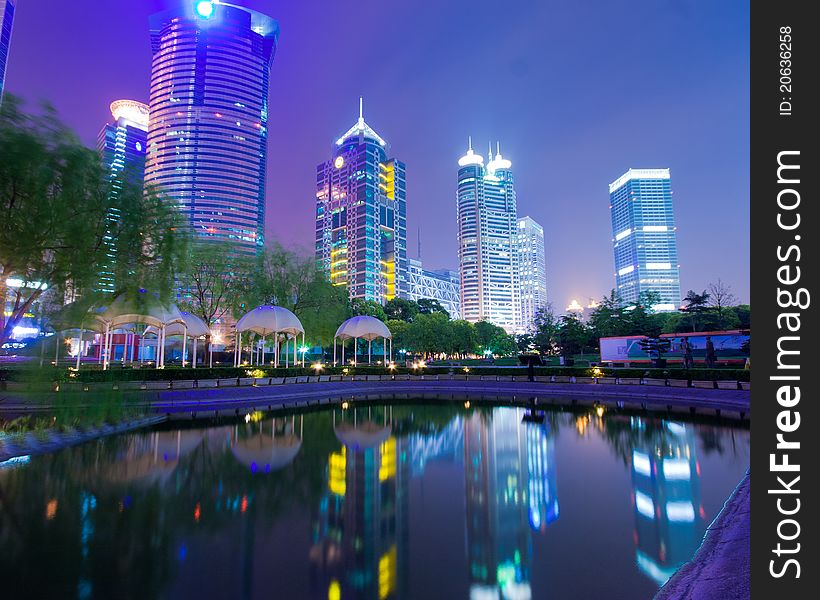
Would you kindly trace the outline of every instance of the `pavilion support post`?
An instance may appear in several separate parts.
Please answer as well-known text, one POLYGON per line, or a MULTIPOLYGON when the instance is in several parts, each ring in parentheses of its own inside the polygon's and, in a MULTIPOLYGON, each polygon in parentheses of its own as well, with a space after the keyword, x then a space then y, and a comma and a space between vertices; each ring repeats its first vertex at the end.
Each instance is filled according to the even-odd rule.
MULTIPOLYGON (((306 350, 302 352, 302 358, 301 365, 303 369, 305 366, 305 358, 306 350)), ((302 346, 305 347, 305 334, 306 333, 302 332, 302 346)))
POLYGON ((356 367, 357 365, 357 358, 358 342, 358 338, 354 336, 353 360, 353 366, 356 367))
POLYGON ((340 338, 341 350, 341 364, 343 367, 345 363, 344 350, 344 338, 340 338))
POLYGON ((337 356, 336 351, 336 337, 334 337, 333 342, 333 364, 334 368, 336 365, 337 359, 336 361, 337 356))
POLYGON ((103 344, 100 351, 102 359, 103 370, 107 370, 108 366, 108 343, 110 328, 110 324, 106 322, 106 327, 104 336, 103 340, 103 344))
POLYGON ((368 365, 371 365, 372 349, 372 339, 368 339, 368 365))
POLYGON ((183 369, 186 365, 187 357, 187 325, 183 330, 183 334, 182 357, 182 365, 183 369))
POLYGON ((198 341, 196 337, 194 337, 193 340, 193 353, 192 368, 196 368, 197 358, 197 341, 198 341))
POLYGON ((60 333, 56 331, 55 336, 56 340, 55 345, 55 363, 54 361, 55 366, 57 366, 59 358, 59 351, 60 333))
POLYGON ((75 370, 79 370, 82 353, 83 337, 84 331, 81 327, 78 341, 77 356, 75 370))

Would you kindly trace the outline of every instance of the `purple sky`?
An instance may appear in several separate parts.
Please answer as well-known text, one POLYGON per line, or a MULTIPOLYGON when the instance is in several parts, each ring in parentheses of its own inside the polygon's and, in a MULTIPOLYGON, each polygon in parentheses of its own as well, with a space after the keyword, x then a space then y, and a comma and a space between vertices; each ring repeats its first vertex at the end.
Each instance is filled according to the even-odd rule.
MULTIPOLYGON (((722 278, 744 302, 749 299, 749 2, 734 0, 536 0, 417 2, 236 0, 278 19, 282 33, 271 76, 267 236, 312 251, 315 165, 329 157, 333 140, 356 121, 359 95, 364 95, 366 121, 391 144, 390 153, 408 164, 408 257, 417 256, 417 230, 421 228, 422 258, 428 268, 457 267, 455 191, 458 158, 464 153, 468 134, 484 153, 489 140, 500 140, 502 153, 513 162, 520 214, 532 216, 545 227, 549 299, 561 311, 573 297, 584 303, 608 292, 614 284, 607 185, 629 168, 670 167, 674 194, 683 293, 722 278)), ((87 144, 94 144, 100 127, 109 120, 108 103, 121 97, 147 101, 150 69, 148 14, 182 0, 72 0, 64 11, 50 2, 19 0, 6 81, 7 91, 30 100, 49 100, 87 144)))

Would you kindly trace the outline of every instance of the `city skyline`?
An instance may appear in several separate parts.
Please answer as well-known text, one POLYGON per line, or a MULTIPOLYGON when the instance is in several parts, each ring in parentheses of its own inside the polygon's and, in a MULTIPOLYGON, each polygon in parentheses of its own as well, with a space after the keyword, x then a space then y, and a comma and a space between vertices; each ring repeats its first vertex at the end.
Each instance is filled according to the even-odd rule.
MULTIPOLYGON (((353 26, 358 13, 328 4, 318 21, 309 20, 304 7, 277 6, 272 16, 281 22, 285 37, 271 76, 271 138, 268 165, 267 213, 288 208, 288 216, 268 220, 266 232, 284 243, 310 250, 311 226, 309 194, 316 156, 349 113, 349 106, 362 93, 368 100, 373 120, 408 165, 408 246, 416 248, 416 230, 423 228, 425 267, 454 267, 456 263, 455 224, 450 215, 454 195, 448 163, 459 154, 468 131, 483 141, 504 135, 507 156, 516 162, 521 211, 544 224, 548 255, 563 258, 550 265, 550 299, 557 311, 571 298, 599 298, 613 287, 606 184, 631 165, 664 165, 675 170, 682 288, 700 290, 719 277, 748 302, 748 168, 746 160, 748 97, 748 9, 741 3, 664 8, 647 5, 635 9, 642 35, 598 56, 604 46, 593 35, 626 18, 617 5, 601 5, 589 23, 583 8, 548 6, 533 11, 514 6, 504 24, 485 14, 439 22, 429 16, 427 7, 400 7, 401 23, 383 57, 367 54, 373 41, 355 40, 347 50, 356 66, 368 56, 373 68, 342 77, 333 59, 311 47, 311 39, 353 26), (541 31, 515 36, 526 14, 529 21, 546 23, 557 16, 577 24, 573 34, 586 42, 569 64, 584 74, 571 77, 552 52, 562 40, 546 41, 541 31), (494 88, 445 82, 468 54, 498 74, 494 88), (431 28, 430 44, 415 54, 406 43, 421 21, 431 28), (603 86, 612 97, 612 111, 601 117, 588 97, 603 86), (465 43, 471 31, 492 21, 494 28, 488 47, 465 43), (631 77, 644 78, 641 93, 619 101, 631 77), (687 89, 695 80, 713 90, 708 99, 687 89), (637 49, 644 43, 656 43, 654 56, 642 56, 637 49), (718 243, 737 248, 735 253, 713 253, 710 246, 718 243), (393 60, 403 64, 401 77, 384 67, 393 60), (700 67, 718 56, 704 82, 700 67), (315 93, 329 83, 325 75, 330 75, 334 93, 315 93), (402 92, 424 81, 418 95, 402 92), (687 60, 673 58, 685 44, 687 60), (282 143, 298 136, 299 148, 282 143), (604 76, 619 73, 615 81, 604 76)), ((15 36, 5 89, 33 101, 47 97, 89 146, 102 124, 107 103, 119 96, 147 100, 150 54, 147 15, 177 3, 153 1, 141 6, 113 6, 103 14, 80 0, 77 10, 59 20, 45 7, 22 2, 15 20, 15 36), (63 63, 83 60, 83 72, 72 72, 77 92, 70 97, 58 96, 67 75, 48 62, 63 63), (95 27, 101 35, 74 48, 64 33, 82 16, 82 28, 95 27), (113 39, 122 40, 120 53, 104 53, 113 39), (105 30, 106 21, 129 24, 105 30), (67 58, 53 61, 56 48, 67 58)), ((261 2, 247 1, 244 6, 271 11, 261 2)), ((456 3, 445 10, 459 11, 456 3)))

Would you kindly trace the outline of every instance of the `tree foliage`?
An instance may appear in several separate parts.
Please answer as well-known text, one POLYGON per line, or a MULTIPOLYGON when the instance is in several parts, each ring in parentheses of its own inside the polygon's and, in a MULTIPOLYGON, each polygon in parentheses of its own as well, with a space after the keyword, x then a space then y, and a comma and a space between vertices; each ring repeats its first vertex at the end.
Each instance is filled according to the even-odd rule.
POLYGON ((185 255, 186 242, 176 210, 154 190, 145 190, 125 176, 113 182, 109 179, 96 152, 82 145, 70 130, 60 122, 51 107, 44 107, 39 114, 26 113, 17 99, 7 95, 0 110, 0 300, 11 296, 11 315, 0 310, 0 345, 7 340, 26 312, 48 292, 53 305, 58 307, 74 298, 91 295, 98 286, 102 271, 112 271, 119 291, 132 291, 144 286, 165 297, 170 295, 180 262, 185 255), (111 261, 112 248, 117 256, 111 261), (8 280, 14 283, 10 290, 8 280))

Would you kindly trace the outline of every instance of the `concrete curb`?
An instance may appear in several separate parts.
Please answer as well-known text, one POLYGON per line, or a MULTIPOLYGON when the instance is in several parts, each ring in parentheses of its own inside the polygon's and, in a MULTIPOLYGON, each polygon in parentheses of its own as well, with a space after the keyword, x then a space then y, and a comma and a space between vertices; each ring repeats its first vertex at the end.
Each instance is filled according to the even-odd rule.
POLYGON ((747 473, 724 505, 721 511, 707 529, 703 542, 691 560, 682 566, 656 594, 653 600, 681 600, 686 599, 709 600, 747 600, 750 596, 750 473, 747 473))

